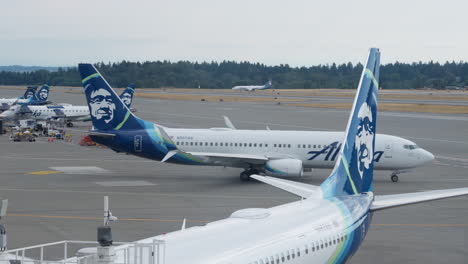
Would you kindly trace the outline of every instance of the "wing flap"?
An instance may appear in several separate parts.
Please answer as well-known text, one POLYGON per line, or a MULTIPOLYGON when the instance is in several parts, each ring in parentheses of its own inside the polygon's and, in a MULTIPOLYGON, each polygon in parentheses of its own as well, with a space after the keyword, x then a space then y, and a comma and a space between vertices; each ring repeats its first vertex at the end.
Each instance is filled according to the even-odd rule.
POLYGON ((387 195, 379 195, 375 196, 374 200, 370 209, 372 211, 381 210, 396 207, 412 204, 435 200, 443 199, 447 198, 460 196, 464 195, 468 195, 468 188, 457 188, 455 189, 437 190, 412 193, 401 194, 387 195))
POLYGON ((318 186, 307 184, 286 180, 273 177, 256 175, 251 175, 251 177, 257 180, 273 186, 303 198, 322 198, 322 193, 321 188, 318 186))

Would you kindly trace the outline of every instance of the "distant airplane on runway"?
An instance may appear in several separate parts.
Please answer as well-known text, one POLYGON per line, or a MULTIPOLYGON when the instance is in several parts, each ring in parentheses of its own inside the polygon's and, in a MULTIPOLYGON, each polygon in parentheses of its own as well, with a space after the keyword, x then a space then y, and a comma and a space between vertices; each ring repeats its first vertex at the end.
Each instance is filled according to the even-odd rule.
MULTIPOLYGON (((74 126, 73 122, 82 121, 90 121, 89 108, 87 105, 83 106, 74 106, 69 104, 49 105, 41 106, 19 105, 18 104, 12 106, 6 111, 0 114, 0 119, 11 120, 21 120, 30 119, 38 121, 55 120, 60 118, 64 119, 68 127, 72 127, 74 126)), ((130 108, 132 103, 135 86, 130 84, 122 93, 120 97, 127 107, 130 108)))
MULTIPOLYGON (((380 54, 378 49, 371 49, 363 71, 342 144, 332 172, 328 178, 319 186, 255 175, 253 178, 301 197, 300 201, 284 204, 270 208, 252 208, 239 210, 231 214, 230 217, 201 226, 186 228, 184 223, 181 230, 137 241, 147 247, 137 250, 133 243, 115 247, 115 262, 122 263, 127 259, 142 259, 146 263, 185 264, 273 264, 286 263, 303 264, 318 263, 339 264, 347 262, 358 250, 368 233, 374 213, 384 209, 468 194, 468 188, 463 188, 388 195, 373 195, 373 184, 374 160, 372 152, 375 148, 377 117, 377 100, 380 54)), ((127 129, 129 125, 141 125, 141 142, 134 146, 144 151, 145 146, 140 147, 145 140, 153 140, 162 147, 173 145, 157 138, 160 130, 157 126, 135 118, 127 111, 122 120, 115 112, 93 119, 96 123, 101 123, 102 138, 120 142, 124 133, 131 134, 127 129), (118 128, 114 129, 113 124, 119 124, 118 128)), ((116 99, 108 89, 102 89, 102 78, 92 71, 92 66, 80 65, 80 70, 84 76, 83 80, 88 98, 92 100, 94 92, 108 98, 109 102, 116 99)), ((159 149, 151 147, 147 150, 159 151, 159 149)), ((116 104, 116 109, 122 106, 116 104)))
MULTIPOLYGON (((204 165, 234 167, 245 169, 240 175, 241 180, 248 180, 250 175, 262 172, 268 175, 286 177, 302 176, 304 169, 319 168, 332 168, 338 158, 339 150, 342 145, 343 132, 302 131, 258 130, 245 130, 224 128, 204 129, 191 129, 169 128, 138 118, 128 109, 93 65, 89 64, 79 64, 79 70, 81 75, 87 101, 89 105, 94 130, 90 131, 91 140, 106 146, 117 152, 123 152, 158 161, 189 165, 204 165)), ((398 181, 398 174, 401 170, 416 167, 433 160, 434 156, 411 141, 390 135, 378 134, 375 148, 369 149, 362 154, 375 159, 377 169, 392 170, 392 181, 398 181)))
POLYGON ((266 83, 267 84, 261 85, 256 85, 258 86, 253 85, 247 86, 235 86, 231 89, 234 90, 241 90, 250 91, 261 90, 268 89, 272 87, 272 82, 271 80, 266 83))

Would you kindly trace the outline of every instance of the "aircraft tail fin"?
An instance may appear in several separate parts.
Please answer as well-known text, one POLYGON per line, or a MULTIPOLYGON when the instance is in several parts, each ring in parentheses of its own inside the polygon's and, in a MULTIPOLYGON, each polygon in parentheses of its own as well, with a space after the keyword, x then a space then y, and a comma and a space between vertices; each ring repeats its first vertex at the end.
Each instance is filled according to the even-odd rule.
POLYGON ((343 143, 341 148, 339 157, 331 174, 321 186, 323 191, 324 197, 330 197, 357 194, 372 191, 373 183, 374 154, 375 144, 376 127, 377 109, 377 100, 380 60, 380 51, 376 48, 371 48, 362 73, 347 126, 343 143))
POLYGON ((272 80, 269 80, 264 86, 265 89, 271 88, 272 86, 272 80))
POLYGON ((81 75, 83 85, 89 109, 93 127, 98 130, 114 130, 138 128, 141 127, 137 124, 139 119, 132 114, 130 110, 119 97, 104 78, 92 64, 79 64, 78 68, 81 75))
POLYGON ((39 87, 35 86, 28 86, 23 96, 18 99, 28 99, 34 97, 37 89, 39 87))
POLYGON ((45 84, 40 88, 38 89, 35 95, 36 96, 30 97, 29 104, 34 105, 40 104, 44 104, 48 102, 48 98, 50 89, 49 85, 45 84))
POLYGON ((132 103, 135 90, 135 85, 133 84, 129 84, 126 89, 121 93, 120 98, 129 109, 131 108, 131 105, 132 103))

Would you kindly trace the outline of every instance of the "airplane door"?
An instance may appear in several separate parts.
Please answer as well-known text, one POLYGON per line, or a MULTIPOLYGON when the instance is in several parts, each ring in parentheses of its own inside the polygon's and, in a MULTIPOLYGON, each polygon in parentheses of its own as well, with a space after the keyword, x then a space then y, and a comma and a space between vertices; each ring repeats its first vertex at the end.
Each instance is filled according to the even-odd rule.
POLYGON ((142 137, 141 135, 137 135, 135 136, 134 137, 134 148, 135 152, 142 152, 142 137))
POLYGON ((384 157, 387 158, 392 158, 393 151, 392 142, 388 142, 387 144, 386 142, 384 153, 384 157))

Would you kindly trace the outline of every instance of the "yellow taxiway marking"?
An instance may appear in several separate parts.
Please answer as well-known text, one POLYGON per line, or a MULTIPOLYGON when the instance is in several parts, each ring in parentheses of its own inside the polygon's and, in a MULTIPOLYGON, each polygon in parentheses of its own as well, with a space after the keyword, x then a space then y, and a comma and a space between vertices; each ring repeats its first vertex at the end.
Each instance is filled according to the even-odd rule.
POLYGON ((39 175, 46 175, 60 173, 64 173, 61 171, 49 170, 51 171, 42 171, 30 172, 26 174, 39 175))
MULTIPOLYGON (((6 216, 13 217, 23 217, 40 218, 63 219, 69 219, 90 220, 103 220, 99 217, 91 217, 69 216, 61 216, 45 215, 23 214, 17 214, 11 213, 6 216)), ((371 226, 396 227, 468 227, 468 224, 371 224, 371 226)), ((118 221, 125 221, 158 222, 179 222, 177 223, 184 221, 181 219, 176 220, 174 219, 156 219, 134 218, 119 218, 118 221)), ((193 220, 189 220, 186 222, 204 224, 212 221, 193 220)))

